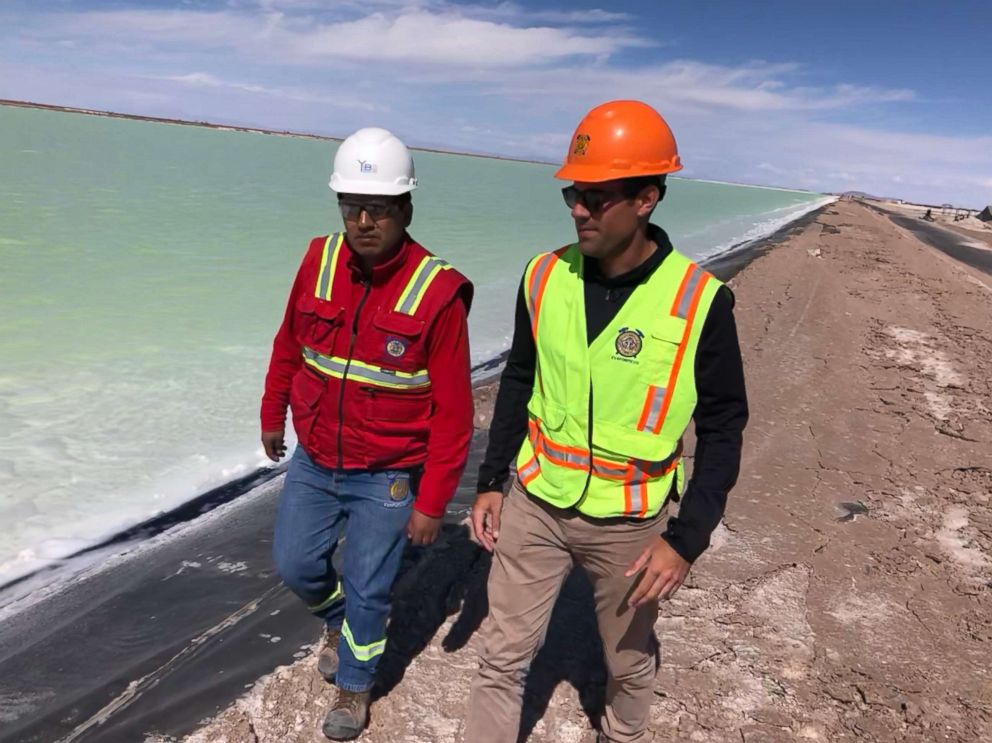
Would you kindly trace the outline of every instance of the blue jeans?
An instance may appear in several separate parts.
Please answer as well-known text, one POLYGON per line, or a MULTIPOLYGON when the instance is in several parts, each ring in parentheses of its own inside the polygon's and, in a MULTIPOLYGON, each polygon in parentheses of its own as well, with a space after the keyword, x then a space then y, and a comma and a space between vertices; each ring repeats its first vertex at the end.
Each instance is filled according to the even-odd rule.
POLYGON ((300 446, 291 458, 278 508, 273 549, 275 565, 284 583, 332 628, 341 628, 336 686, 349 691, 366 691, 372 687, 378 661, 385 648, 386 624, 391 605, 391 591, 407 540, 406 526, 412 511, 417 477, 410 470, 365 471, 328 469, 314 462, 300 446), (332 558, 342 537, 346 540, 342 576, 332 567, 332 558))

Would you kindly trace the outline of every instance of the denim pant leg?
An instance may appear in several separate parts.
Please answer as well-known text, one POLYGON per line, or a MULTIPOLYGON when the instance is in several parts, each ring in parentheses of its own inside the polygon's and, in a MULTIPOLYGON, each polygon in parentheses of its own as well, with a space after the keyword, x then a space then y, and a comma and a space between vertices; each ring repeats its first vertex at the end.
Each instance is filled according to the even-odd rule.
POLYGON ((412 511, 415 483, 409 471, 385 471, 381 472, 343 472, 341 493, 349 512, 344 559, 345 618, 339 652, 340 664, 336 680, 337 687, 351 691, 365 691, 372 687, 378 662, 385 648, 386 624, 391 605, 391 590, 400 566, 407 539, 406 527, 412 511))
POLYGON ((308 608, 332 627, 340 627, 345 609, 340 578, 332 565, 332 559, 347 520, 345 511, 337 490, 340 483, 340 473, 320 466, 311 460, 302 447, 298 447, 290 461, 278 507, 273 546, 273 557, 278 572, 286 585, 305 602, 308 608))

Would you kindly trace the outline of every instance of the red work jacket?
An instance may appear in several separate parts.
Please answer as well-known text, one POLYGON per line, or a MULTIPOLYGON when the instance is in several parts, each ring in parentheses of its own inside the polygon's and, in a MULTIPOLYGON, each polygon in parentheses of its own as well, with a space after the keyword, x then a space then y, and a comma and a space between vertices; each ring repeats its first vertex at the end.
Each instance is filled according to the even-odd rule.
POLYGON ((466 462, 473 429, 473 414, 467 322, 473 287, 466 278, 407 236, 397 254, 365 276, 342 233, 313 239, 297 275, 282 324, 275 338, 261 406, 262 431, 283 430, 288 405, 299 442, 316 463, 334 469, 384 470, 423 467, 415 507, 427 515, 440 516, 453 496, 466 462))

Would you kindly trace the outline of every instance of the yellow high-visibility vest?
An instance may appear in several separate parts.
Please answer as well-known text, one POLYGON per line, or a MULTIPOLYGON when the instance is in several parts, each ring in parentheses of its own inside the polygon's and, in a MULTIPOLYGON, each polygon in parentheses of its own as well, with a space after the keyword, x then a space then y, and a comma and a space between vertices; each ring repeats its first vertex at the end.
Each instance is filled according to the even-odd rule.
POLYGON ((614 318, 591 344, 587 342, 583 276, 584 258, 575 245, 535 257, 526 268, 524 289, 537 351, 535 383, 528 407, 529 431, 516 460, 518 476, 529 493, 557 507, 576 507, 581 513, 598 518, 625 516, 643 518, 658 514, 674 486, 683 487, 682 438, 696 406, 695 359, 700 334, 720 282, 681 253, 673 250, 642 285, 637 287, 614 318))

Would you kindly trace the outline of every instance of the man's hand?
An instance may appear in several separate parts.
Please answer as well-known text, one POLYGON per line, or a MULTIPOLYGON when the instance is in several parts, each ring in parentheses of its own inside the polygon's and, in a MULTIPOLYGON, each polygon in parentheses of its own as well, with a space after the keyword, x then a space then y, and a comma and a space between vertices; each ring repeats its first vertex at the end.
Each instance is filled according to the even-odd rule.
POLYGON ((489 491, 477 494, 471 513, 471 518, 474 534, 483 547, 488 551, 492 552, 499 537, 500 522, 504 496, 501 491, 489 491))
POLYGON ((278 462, 286 453, 286 448, 284 440, 284 430, 264 432, 262 432, 261 439, 266 455, 271 461, 278 462))
POLYGON ((416 545, 428 545, 433 543, 437 538, 441 528, 442 520, 440 517, 432 517, 424 514, 414 509, 408 522, 407 529, 407 533, 411 544, 416 545))
POLYGON ((637 608, 651 602, 670 598, 684 581, 690 569, 690 563, 683 559, 662 537, 656 537, 650 545, 646 548, 625 573, 625 577, 631 577, 643 570, 640 580, 628 601, 629 606, 637 608))

